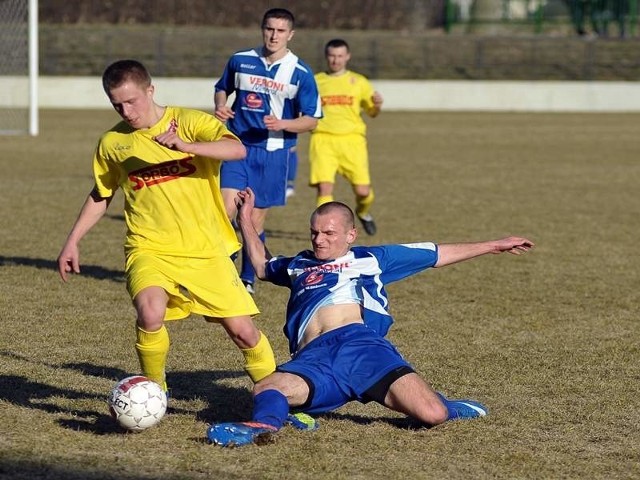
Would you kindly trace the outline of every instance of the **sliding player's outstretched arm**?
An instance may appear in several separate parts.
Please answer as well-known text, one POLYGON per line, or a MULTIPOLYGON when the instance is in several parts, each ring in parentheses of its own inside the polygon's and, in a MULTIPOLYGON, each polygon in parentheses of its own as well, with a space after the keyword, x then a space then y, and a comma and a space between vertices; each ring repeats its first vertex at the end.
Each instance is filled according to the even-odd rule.
POLYGON ((254 209, 255 195, 251 188, 247 188, 238 192, 238 196, 236 204, 238 211, 237 221, 242 235, 244 247, 248 255, 257 277, 261 279, 265 278, 266 263, 272 256, 260 238, 252 221, 252 214, 254 209))
POLYGON ((523 237, 517 237, 513 236, 491 241, 448 244, 438 244, 439 257, 435 267, 441 267, 487 254, 496 254, 505 252, 518 255, 522 254, 533 248, 534 243, 523 237))

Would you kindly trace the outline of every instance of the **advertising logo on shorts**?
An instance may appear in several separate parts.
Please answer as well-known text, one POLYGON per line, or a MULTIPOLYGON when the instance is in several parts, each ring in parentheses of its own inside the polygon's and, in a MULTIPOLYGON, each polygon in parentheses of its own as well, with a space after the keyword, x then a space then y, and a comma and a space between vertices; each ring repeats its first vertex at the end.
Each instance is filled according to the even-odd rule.
POLYGON ((322 272, 312 272, 304 279, 303 284, 306 286, 315 285, 323 281, 324 275, 322 272))
POLYGON ((263 106, 263 101, 259 94, 253 93, 249 93, 245 96, 244 101, 245 105, 251 109, 261 109, 263 106))

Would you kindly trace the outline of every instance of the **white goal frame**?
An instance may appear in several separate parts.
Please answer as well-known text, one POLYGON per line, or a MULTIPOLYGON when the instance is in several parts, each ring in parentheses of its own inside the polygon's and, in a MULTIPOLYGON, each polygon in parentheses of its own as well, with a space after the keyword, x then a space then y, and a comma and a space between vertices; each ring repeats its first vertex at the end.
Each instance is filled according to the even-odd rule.
MULTIPOLYGON (((17 58, 24 58, 24 64, 18 64, 18 68, 15 72, 15 64, 9 63, 4 75, 0 70, 0 109, 6 107, 8 111, 6 118, 11 119, 11 109, 18 109, 26 118, 26 122, 16 122, 16 127, 9 119, 9 128, 0 127, 0 135, 11 134, 27 134, 34 136, 39 135, 39 102, 38 79, 39 75, 38 26, 38 0, 18 0, 23 3, 14 3, 22 9, 26 7, 26 18, 21 17, 20 24, 25 30, 28 38, 24 38, 24 43, 20 42, 20 51, 26 50, 26 56, 17 58)), ((9 33, 7 39, 12 47, 14 37, 9 33)), ((4 19, 9 22, 13 17, 4 19)), ((24 9, 20 13, 24 15, 24 9)))
POLYGON ((28 11, 29 49, 29 134, 33 136, 37 136, 39 132, 39 112, 38 89, 39 66, 38 63, 39 59, 38 40, 38 0, 29 0, 28 11))

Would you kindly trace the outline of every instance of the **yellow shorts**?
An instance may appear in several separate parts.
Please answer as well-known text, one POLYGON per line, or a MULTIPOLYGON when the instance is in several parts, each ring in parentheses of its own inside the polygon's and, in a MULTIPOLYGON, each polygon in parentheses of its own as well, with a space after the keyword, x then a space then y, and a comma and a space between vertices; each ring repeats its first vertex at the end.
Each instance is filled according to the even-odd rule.
POLYGON ((259 310, 239 278, 235 265, 229 257, 201 258, 191 258, 160 255, 148 252, 132 252, 127 256, 126 267, 127 289, 132 299, 145 288, 154 286, 164 288, 169 298, 164 320, 184 319, 192 313, 215 318, 224 318, 258 314, 259 310))
POLYGON ((353 185, 370 185, 369 163, 366 138, 360 134, 337 135, 322 133, 313 133, 310 139, 309 161, 310 165, 310 185, 316 185, 322 182, 335 183, 336 172, 344 177, 353 185))

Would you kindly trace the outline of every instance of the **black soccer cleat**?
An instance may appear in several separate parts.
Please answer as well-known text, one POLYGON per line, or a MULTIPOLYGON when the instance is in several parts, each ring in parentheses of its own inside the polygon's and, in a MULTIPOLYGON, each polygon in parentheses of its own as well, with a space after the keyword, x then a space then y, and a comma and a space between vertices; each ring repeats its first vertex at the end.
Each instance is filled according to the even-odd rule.
POLYGON ((376 234, 377 230, 377 228, 372 216, 368 214, 364 217, 357 216, 360 221, 362 225, 364 230, 368 235, 372 236, 376 234))

